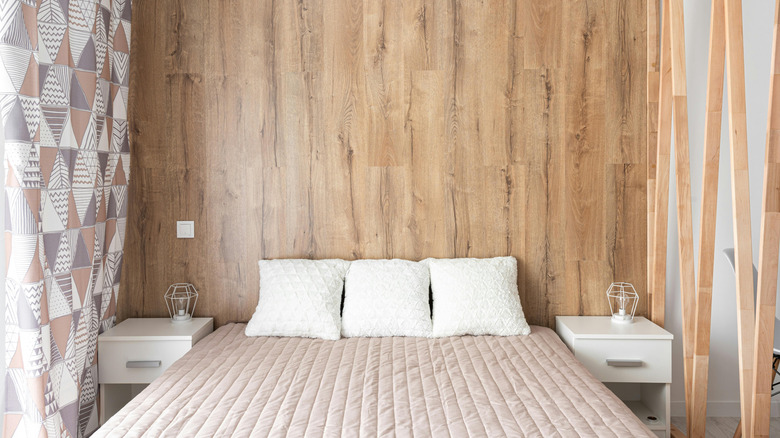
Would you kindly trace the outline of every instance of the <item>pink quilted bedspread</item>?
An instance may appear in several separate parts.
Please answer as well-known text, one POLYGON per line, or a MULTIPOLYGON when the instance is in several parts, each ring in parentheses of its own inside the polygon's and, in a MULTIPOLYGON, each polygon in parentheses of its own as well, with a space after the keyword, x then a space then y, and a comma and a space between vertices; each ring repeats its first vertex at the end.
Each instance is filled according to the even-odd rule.
POLYGON ((626 406, 576 360, 552 330, 534 326, 529 336, 499 337, 492 336, 439 338, 348 338, 335 341, 298 338, 245 337, 243 323, 223 326, 198 344, 95 433, 94 437, 113 436, 218 436, 438 436, 649 437, 654 436, 626 406))

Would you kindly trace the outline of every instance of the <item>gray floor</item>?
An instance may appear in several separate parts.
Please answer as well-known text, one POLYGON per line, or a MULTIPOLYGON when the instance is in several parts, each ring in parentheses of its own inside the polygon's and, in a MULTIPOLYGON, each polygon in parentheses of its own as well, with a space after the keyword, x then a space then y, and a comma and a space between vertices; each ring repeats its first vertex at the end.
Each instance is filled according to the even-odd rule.
MULTIPOLYGON (((739 417, 708 417, 706 427, 706 438, 732 438, 739 421, 739 417)), ((770 432, 770 436, 775 437, 780 437, 780 418, 773 418, 771 421, 770 432)), ((680 431, 685 432, 686 426, 685 421, 685 417, 673 417, 672 422, 680 431)))

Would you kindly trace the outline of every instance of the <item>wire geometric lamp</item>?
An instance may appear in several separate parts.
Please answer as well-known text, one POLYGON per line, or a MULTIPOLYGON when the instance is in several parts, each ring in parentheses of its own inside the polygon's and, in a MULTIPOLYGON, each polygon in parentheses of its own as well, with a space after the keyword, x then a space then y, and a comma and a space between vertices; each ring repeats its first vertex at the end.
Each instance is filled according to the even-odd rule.
POLYGON ((634 286, 630 283, 620 282, 615 282, 610 285, 606 292, 608 299, 613 322, 624 323, 632 323, 637 306, 639 298, 634 286))
POLYGON ((189 283, 175 283, 170 286, 164 296, 172 322, 185 322, 191 320, 193 314, 197 303, 198 293, 194 286, 189 283))

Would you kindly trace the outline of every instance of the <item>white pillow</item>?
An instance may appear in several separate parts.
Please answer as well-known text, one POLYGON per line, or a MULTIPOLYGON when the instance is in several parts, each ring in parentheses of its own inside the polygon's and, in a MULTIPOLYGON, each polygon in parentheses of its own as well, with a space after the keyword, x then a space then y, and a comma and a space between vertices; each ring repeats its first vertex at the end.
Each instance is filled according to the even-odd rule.
POLYGON ((340 338, 340 305, 345 275, 350 263, 343 260, 310 260, 289 259, 285 260, 259 260, 260 278, 260 288, 258 305, 245 330, 246 336, 285 336, 318 338, 336 340, 340 338))
POLYGON ((342 336, 347 337, 373 337, 396 336, 430 337, 432 328, 429 300, 430 277, 427 265, 417 262, 396 259, 392 260, 360 260, 352 262, 346 275, 345 296, 342 320, 342 336))
POLYGON ((496 335, 505 336, 530 334, 530 328, 526 322, 519 297, 517 283, 517 260, 513 257, 499 257, 487 259, 461 258, 457 259, 426 259, 430 269, 433 298, 433 337, 457 336, 467 334, 476 335, 496 335))

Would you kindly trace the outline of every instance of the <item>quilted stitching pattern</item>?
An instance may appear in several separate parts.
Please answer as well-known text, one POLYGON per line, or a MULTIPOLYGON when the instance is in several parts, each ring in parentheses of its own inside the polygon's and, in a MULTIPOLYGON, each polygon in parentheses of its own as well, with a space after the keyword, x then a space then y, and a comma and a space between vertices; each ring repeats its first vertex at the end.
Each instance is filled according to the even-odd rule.
POLYGON ((433 298, 433 337, 441 337, 463 335, 496 335, 505 336, 530 334, 530 329, 525 319, 518 293, 517 282, 517 260, 513 257, 499 257, 487 259, 461 258, 457 259, 427 259, 430 270, 433 298))
POLYGON ((345 299, 342 322, 342 335, 346 337, 361 337, 407 336, 426 337, 431 336, 432 324, 430 315, 429 296, 430 275, 427 266, 418 262, 394 259, 395 260, 359 260, 351 263, 346 276, 345 299))
POLYGON ((246 336, 285 336, 318 338, 335 340, 340 338, 341 321, 339 310, 345 275, 350 263, 343 260, 291 260, 259 260, 260 276, 260 291, 257 309, 246 327, 246 336))
POLYGON ((201 341, 106 423, 93 437, 123 436, 236 437, 278 436, 357 437, 396 436, 443 437, 655 437, 622 402, 579 363, 551 329, 534 326, 530 336, 471 336, 429 339, 412 337, 347 338, 336 341, 300 338, 244 337, 244 325, 228 324, 201 341))

